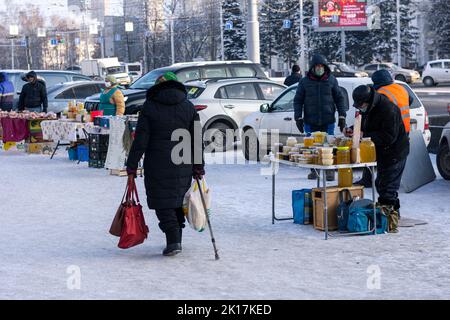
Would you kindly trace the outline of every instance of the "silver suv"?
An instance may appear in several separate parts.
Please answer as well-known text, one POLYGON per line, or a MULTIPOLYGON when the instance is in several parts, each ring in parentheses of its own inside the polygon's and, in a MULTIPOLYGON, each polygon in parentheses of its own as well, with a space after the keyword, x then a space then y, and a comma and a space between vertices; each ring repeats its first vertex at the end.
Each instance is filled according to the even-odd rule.
POLYGON ((216 151, 223 151, 231 148, 235 140, 227 139, 226 130, 237 130, 240 126, 242 121, 246 116, 259 110, 261 104, 270 103, 287 87, 269 80, 265 80, 250 78, 248 79, 220 79, 201 81, 193 81, 185 83, 188 91, 188 97, 194 104, 199 113, 205 136, 205 143, 212 143, 216 151))
POLYGON ((395 80, 396 80, 408 83, 413 83, 417 82, 421 79, 419 72, 409 69, 405 69, 398 66, 392 63, 372 63, 364 66, 363 71, 367 73, 371 77, 375 71, 385 69, 389 70, 392 74, 395 80))

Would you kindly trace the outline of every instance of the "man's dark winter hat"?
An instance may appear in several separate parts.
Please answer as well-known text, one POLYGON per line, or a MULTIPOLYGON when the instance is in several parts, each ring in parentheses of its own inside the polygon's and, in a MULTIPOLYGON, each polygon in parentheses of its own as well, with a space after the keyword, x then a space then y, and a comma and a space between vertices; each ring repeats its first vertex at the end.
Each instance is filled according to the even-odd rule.
POLYGON ((297 73, 301 71, 300 66, 298 65, 293 65, 292 67, 292 71, 293 73, 297 73))
POLYGON ((27 73, 26 78, 33 78, 37 79, 37 75, 35 71, 31 71, 27 73))
POLYGON ((313 67, 319 64, 326 66, 328 65, 327 61, 325 57, 319 54, 314 54, 311 60, 310 65, 312 67, 313 67))
POLYGON ((375 90, 377 90, 382 87, 385 86, 390 85, 394 83, 394 79, 393 79, 391 74, 388 70, 384 69, 375 72, 372 76, 372 82, 373 80, 375 90))
POLYGON ((358 109, 360 109, 362 105, 363 104, 367 102, 368 103, 370 102, 374 94, 374 92, 373 88, 367 85, 361 85, 356 88, 353 92, 354 107, 358 109))

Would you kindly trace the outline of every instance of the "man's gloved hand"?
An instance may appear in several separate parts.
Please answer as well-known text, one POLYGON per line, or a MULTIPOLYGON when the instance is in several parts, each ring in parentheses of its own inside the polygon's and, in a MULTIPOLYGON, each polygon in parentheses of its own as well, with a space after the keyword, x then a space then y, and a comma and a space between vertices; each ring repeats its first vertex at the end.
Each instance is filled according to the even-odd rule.
POLYGON ((345 117, 339 117, 338 125, 339 127, 341 132, 344 132, 344 130, 346 127, 346 121, 345 117))
POLYGON ((304 133, 304 122, 303 118, 300 118, 296 120, 296 124, 298 129, 300 132, 300 133, 304 133))
POLYGON ((202 165, 194 165, 193 168, 193 178, 196 180, 202 180, 202 179, 205 174, 204 166, 202 165))

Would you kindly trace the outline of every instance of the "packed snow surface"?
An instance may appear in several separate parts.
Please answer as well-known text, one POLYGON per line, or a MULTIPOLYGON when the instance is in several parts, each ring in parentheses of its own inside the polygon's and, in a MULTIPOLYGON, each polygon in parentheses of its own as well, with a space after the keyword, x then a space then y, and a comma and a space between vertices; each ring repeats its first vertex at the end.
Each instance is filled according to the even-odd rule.
MULTIPOLYGON (((188 227, 184 232, 183 251, 179 256, 167 258, 160 255, 165 243, 165 237, 159 229, 155 215, 144 204, 147 223, 150 229, 149 239, 142 245, 128 250, 117 249, 118 239, 107 233, 124 191, 127 178, 112 176, 105 170, 88 168, 86 163, 78 164, 68 161, 64 151, 51 160, 45 156, 0 152, 0 268, 0 299, 366 299, 450 299, 450 183, 438 176, 437 180, 410 194, 401 193, 402 216, 426 220, 428 225, 400 229, 400 234, 335 238, 325 241, 323 233, 310 226, 302 226, 286 221, 271 224, 271 177, 261 174, 262 164, 244 164, 240 151, 225 154, 230 158, 237 157, 239 164, 214 164, 210 154, 207 168, 207 180, 213 193, 212 224, 221 260, 215 261, 209 232, 198 233, 188 227)), ((315 183, 305 179, 308 171, 296 168, 282 167, 277 177, 277 215, 291 217, 291 190, 314 187, 315 183)), ((138 186, 141 197, 145 201, 143 178, 138 178, 138 186)), ((371 191, 366 189, 366 197, 370 197, 371 191)))

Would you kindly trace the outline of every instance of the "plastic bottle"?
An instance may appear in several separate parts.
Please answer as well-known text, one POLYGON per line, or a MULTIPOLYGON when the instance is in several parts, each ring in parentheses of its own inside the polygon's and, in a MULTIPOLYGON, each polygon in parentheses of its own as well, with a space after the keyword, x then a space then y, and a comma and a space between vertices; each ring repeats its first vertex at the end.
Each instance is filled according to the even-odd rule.
POLYGON ((367 163, 376 162, 376 150, 375 145, 372 141, 371 138, 363 138, 361 143, 360 145, 360 149, 361 163, 367 163))

